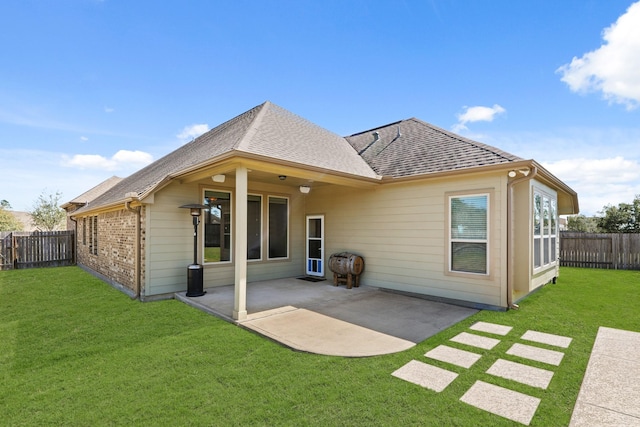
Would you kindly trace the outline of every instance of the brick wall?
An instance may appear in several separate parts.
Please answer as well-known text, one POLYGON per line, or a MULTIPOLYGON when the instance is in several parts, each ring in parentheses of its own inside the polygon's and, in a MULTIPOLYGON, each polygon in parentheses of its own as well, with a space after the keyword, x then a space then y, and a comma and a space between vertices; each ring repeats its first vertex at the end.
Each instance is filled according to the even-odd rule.
POLYGON ((97 253, 93 254, 90 222, 94 217, 79 218, 77 222, 77 262, 87 267, 106 277, 110 282, 120 285, 135 292, 136 226, 137 215, 132 212, 124 209, 117 211, 104 213, 97 215, 97 253))

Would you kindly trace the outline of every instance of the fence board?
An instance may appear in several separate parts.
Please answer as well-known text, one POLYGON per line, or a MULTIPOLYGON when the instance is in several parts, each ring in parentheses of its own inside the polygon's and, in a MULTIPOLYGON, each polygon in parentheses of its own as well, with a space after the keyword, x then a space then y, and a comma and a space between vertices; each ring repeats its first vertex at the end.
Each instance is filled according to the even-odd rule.
POLYGON ((74 231, 52 231, 50 232, 14 232, 4 236, 0 236, 2 242, 0 249, 1 269, 20 269, 42 267, 51 267, 72 265, 75 263, 74 242, 74 231))
POLYGON ((612 269, 640 270, 640 234, 618 233, 593 233, 561 232, 560 245, 560 266, 612 269))

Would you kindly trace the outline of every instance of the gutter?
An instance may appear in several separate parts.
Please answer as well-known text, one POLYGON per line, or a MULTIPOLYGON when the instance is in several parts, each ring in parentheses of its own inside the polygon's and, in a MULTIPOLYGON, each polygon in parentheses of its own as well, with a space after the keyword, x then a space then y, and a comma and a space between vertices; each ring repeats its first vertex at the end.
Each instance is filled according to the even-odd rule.
POLYGON ((519 178, 513 179, 507 183, 507 251, 508 255, 507 266, 507 305, 508 309, 517 309, 520 307, 513 302, 514 270, 513 265, 514 261, 515 247, 513 228, 513 187, 519 183, 530 180, 537 176, 538 169, 535 164, 528 168, 517 169, 509 171, 509 176, 513 177, 517 176, 518 171, 525 176, 519 178))
POLYGON ((141 292, 141 250, 140 246, 141 238, 141 206, 137 206, 136 208, 132 208, 130 205, 134 198, 137 198, 137 193, 128 193, 127 196, 131 196, 129 200, 125 201, 125 209, 136 214, 135 249, 134 253, 135 257, 134 266, 135 264, 134 281, 135 279, 134 288, 134 298, 139 300, 141 292))

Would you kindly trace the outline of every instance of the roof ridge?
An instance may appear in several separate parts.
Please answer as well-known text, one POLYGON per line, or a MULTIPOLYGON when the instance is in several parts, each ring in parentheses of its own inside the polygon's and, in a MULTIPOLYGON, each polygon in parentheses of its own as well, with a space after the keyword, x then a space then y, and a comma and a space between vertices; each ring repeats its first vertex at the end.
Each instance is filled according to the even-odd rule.
POLYGON ((344 137, 345 138, 353 137, 367 133, 376 131, 376 130, 395 125, 407 120, 399 120, 394 122, 380 126, 366 130, 344 137))
POLYGON ((253 138, 257 132, 259 127, 262 122, 267 110, 274 104, 267 100, 255 108, 259 108, 259 110, 253 119, 251 124, 247 128, 247 130, 242 138, 235 144, 234 149, 239 151, 244 150, 249 146, 253 138))
POLYGON ((513 160, 514 157, 519 157, 491 145, 476 141, 457 134, 453 132, 449 131, 414 117, 406 120, 407 121, 414 120, 423 124, 429 127, 433 130, 448 136, 466 144, 472 145, 480 149, 488 151, 503 158, 507 160, 513 160))

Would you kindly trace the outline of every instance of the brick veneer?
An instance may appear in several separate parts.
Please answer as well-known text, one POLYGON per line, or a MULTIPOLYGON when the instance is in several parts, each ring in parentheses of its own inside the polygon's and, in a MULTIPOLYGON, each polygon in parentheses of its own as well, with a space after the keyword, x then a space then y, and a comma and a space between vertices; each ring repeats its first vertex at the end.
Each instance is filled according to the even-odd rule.
MULTIPOLYGON (((135 293, 136 225, 137 215, 129 210, 124 209, 116 211, 98 214, 97 256, 90 252, 90 232, 89 221, 93 217, 79 218, 77 222, 77 262, 106 277, 110 281, 135 293), (83 221, 87 221, 85 244, 83 244, 83 221)), ((145 257, 143 248, 145 239, 144 226, 144 206, 140 215, 142 219, 141 230, 141 258, 145 257)), ((140 259, 140 263, 142 270, 144 267, 144 259, 140 259)), ((144 283, 144 273, 141 271, 141 283, 144 283)))

